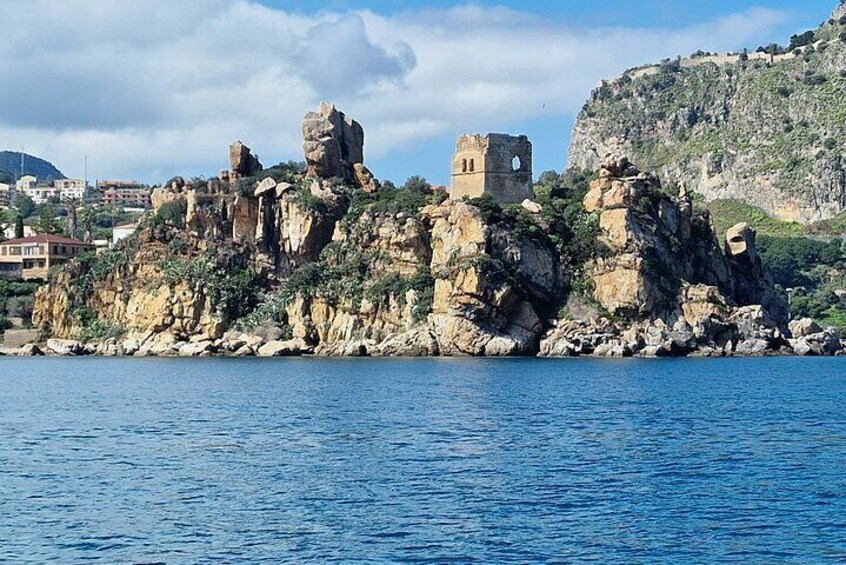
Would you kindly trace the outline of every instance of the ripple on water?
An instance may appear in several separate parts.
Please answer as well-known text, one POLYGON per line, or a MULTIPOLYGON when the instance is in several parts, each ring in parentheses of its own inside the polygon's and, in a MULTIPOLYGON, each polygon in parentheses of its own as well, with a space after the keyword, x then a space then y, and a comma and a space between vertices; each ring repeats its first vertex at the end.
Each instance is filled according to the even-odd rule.
POLYGON ((0 563, 283 563, 698 563, 789 564, 844 563, 846 559, 846 377, 843 359, 782 359, 605 363, 526 360, 294 360, 268 364, 247 360, 108 360, 2 359, 0 367, 0 563))

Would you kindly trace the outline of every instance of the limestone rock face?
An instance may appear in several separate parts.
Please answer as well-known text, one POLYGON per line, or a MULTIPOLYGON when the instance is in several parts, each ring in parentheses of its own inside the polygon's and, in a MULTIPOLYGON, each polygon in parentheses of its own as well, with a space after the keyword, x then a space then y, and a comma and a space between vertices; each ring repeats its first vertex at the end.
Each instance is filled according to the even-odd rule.
POLYGON ((139 337, 142 341, 152 337, 156 341, 173 341, 199 335, 212 339, 220 337, 225 329, 227 321, 214 308, 204 287, 192 285, 189 281, 168 283, 158 261, 166 254, 159 242, 149 238, 133 252, 130 260, 103 278, 92 282, 91 292, 81 297, 85 304, 74 304, 67 289, 75 287, 83 274, 79 264, 73 264, 58 274, 52 282, 38 290, 32 321, 47 334, 57 338, 76 339, 82 330, 82 322, 77 314, 79 308, 83 307, 93 313, 102 323, 122 328, 128 335, 139 337))
POLYGON ((656 176, 642 172, 625 157, 609 157, 588 190, 581 218, 588 230, 595 227, 600 248, 592 259, 572 259, 563 229, 550 236, 555 200, 548 210, 531 200, 500 210, 451 199, 436 192, 387 193, 357 159, 363 134, 335 108, 325 104, 305 128, 315 144, 309 179, 283 167, 246 180, 233 170, 233 182, 203 186, 180 182, 155 191, 154 204, 159 212, 169 202, 184 204, 184 222, 172 217, 173 207, 97 263, 72 262, 37 294, 34 320, 46 338, 73 340, 89 334, 93 318, 114 337, 92 344, 54 342, 51 351, 77 349, 104 355, 185 356, 231 355, 272 357, 314 353, 318 355, 429 356, 595 355, 601 357, 763 354, 792 349, 810 354, 834 351, 834 340, 811 325, 796 325, 790 342, 786 312, 754 250, 754 234, 738 228, 742 246, 723 254, 708 216, 696 214, 688 197, 667 195, 656 176), (324 178, 327 155, 338 153, 340 168, 350 173, 347 184, 324 178), (230 307, 261 296, 255 312, 230 307))
POLYGON ((157 187, 151 193, 151 202, 154 213, 158 213, 164 205, 170 202, 183 201, 185 200, 185 195, 179 190, 175 190, 169 187, 157 187))
POLYGON ((684 194, 676 198, 665 194, 657 177, 642 173, 625 157, 612 157, 603 160, 598 178, 592 182, 584 201, 585 209, 599 215, 600 238, 609 252, 593 262, 591 272, 596 300, 612 314, 644 320, 662 319, 672 323, 689 315, 693 306, 686 306, 689 301, 702 303, 701 298, 686 296, 684 289, 700 285, 717 291, 722 296, 718 301, 711 297, 703 302, 722 303, 738 306, 761 304, 783 328, 787 320, 786 302, 773 289, 773 285, 755 253, 754 230, 742 224, 731 229, 726 249, 727 255, 722 254, 708 216, 694 216, 689 198, 684 194))
POLYGON ((232 172, 244 177, 252 176, 260 172, 263 168, 257 157, 253 156, 250 149, 240 141, 237 141, 231 145, 229 150, 230 166, 232 172))
POLYGON ((350 178, 355 164, 363 163, 364 131, 359 123, 347 117, 332 105, 324 102, 317 111, 308 113, 303 120, 304 153, 308 167, 307 177, 328 179, 333 177, 350 178))
POLYGON ((781 220, 807 223, 831 218, 846 209, 846 124, 830 120, 832 115, 843 115, 846 104, 841 98, 833 103, 824 85, 836 80, 846 61, 846 46, 839 38, 843 30, 840 19, 846 12, 846 5, 840 4, 815 32, 814 44, 780 54, 759 53, 699 54, 673 61, 636 66, 617 77, 602 81, 591 94, 577 120, 570 145, 568 163, 572 169, 594 171, 607 153, 625 153, 638 163, 651 163, 667 185, 685 186, 708 201, 734 199, 758 207, 781 220), (773 99, 775 83, 781 88, 773 99))
POLYGON ((435 291, 430 326, 437 340, 441 353, 449 355, 479 355, 502 356, 531 353, 536 346, 542 327, 540 319, 527 297, 502 277, 502 266, 495 263, 487 252, 494 233, 483 222, 476 208, 458 201, 447 201, 441 206, 424 209, 423 215, 432 226, 432 272, 435 277, 435 291))

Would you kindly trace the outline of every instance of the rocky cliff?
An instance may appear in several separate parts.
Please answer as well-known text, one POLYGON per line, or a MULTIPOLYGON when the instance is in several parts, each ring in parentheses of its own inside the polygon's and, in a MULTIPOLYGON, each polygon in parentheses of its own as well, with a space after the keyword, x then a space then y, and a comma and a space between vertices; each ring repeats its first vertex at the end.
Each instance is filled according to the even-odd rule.
POLYGON ((801 344, 792 342, 783 298, 774 288, 755 251, 755 232, 746 226, 734 226, 722 250, 707 213, 695 211, 688 195, 667 192, 654 174, 642 173, 624 157, 603 159, 596 175, 547 176, 536 188, 536 200, 505 206, 488 197, 460 201, 414 177, 402 187, 378 183, 363 165, 363 129, 329 105, 306 117, 306 164, 263 168, 242 143, 231 147, 231 169, 207 183, 187 183, 179 179, 153 192, 154 209, 137 233, 112 251, 71 263, 38 292, 34 317, 56 351, 146 355, 391 355, 512 356, 746 354, 787 351, 796 346, 815 354, 827 339, 807 330, 801 344))
POLYGON ((841 4, 830 18, 818 29, 793 38, 789 50, 772 45, 757 52, 722 55, 699 52, 691 57, 633 69, 615 79, 604 81, 594 90, 578 118, 569 152, 569 168, 595 170, 603 156, 609 153, 625 153, 647 170, 656 170, 668 185, 682 186, 709 199, 737 199, 759 207, 780 219, 805 223, 832 217, 846 210, 846 99, 841 95, 846 85, 846 12, 841 4))

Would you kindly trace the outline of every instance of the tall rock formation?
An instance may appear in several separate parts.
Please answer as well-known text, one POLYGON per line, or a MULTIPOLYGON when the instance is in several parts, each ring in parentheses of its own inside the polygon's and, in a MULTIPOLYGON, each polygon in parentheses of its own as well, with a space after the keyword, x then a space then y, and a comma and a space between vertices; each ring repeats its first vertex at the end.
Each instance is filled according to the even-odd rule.
POLYGON ((373 175, 364 165, 364 130, 358 122, 346 117, 344 113, 337 110, 333 105, 323 102, 316 112, 309 112, 304 118, 302 128, 304 140, 303 147, 308 168, 307 178, 329 179, 340 178, 357 186, 372 191, 377 188, 373 175))
MULTIPOLYGON (((473 200, 451 200, 444 191, 423 184, 402 188, 382 187, 375 195, 353 182, 319 178, 330 170, 316 167, 304 174, 289 164, 268 169, 255 176, 211 180, 205 187, 178 180, 154 192, 154 209, 138 232, 114 249, 70 264, 37 294, 34 319, 47 336, 92 342, 88 349, 108 354, 205 355, 218 354, 278 356, 313 352, 323 355, 477 355, 687 354, 704 348, 717 354, 771 352, 785 346, 786 316, 754 249, 754 232, 741 225, 731 232, 725 256, 706 216, 694 211, 689 198, 666 195, 657 177, 642 172, 625 158, 606 159, 590 188, 564 188, 540 201, 504 206, 489 196, 473 200), (587 303, 582 317, 573 317, 578 301, 587 303), (596 244, 606 251, 585 259, 596 244)), ((339 149, 347 136, 336 132, 338 111, 326 106, 329 129, 323 146, 339 149)))
POLYGON ((796 49, 723 55, 700 53, 687 58, 629 70, 619 78, 603 81, 591 95, 578 117, 569 151, 569 168, 595 170, 604 155, 611 153, 627 154, 647 170, 657 170, 666 184, 684 187, 709 199, 737 199, 759 207, 782 220, 806 222, 830 218, 846 210, 846 98, 840 95, 846 83, 846 35, 846 8, 841 4, 830 18, 806 40, 796 39, 796 49))
POLYGON ((608 250, 605 256, 595 259, 590 270, 595 298, 606 310, 617 316, 638 320, 660 320, 671 325, 685 318, 686 288, 701 285, 714 288, 714 293, 722 296, 722 303, 738 306, 761 305, 772 319, 784 327, 787 321, 786 301, 773 290, 773 284, 754 250, 755 231, 744 224, 732 228, 727 235, 726 254, 722 254, 708 214, 695 214, 690 198, 685 193, 676 198, 664 192, 656 175, 641 173, 626 157, 606 159, 601 165, 598 179, 592 182, 584 203, 586 211, 599 213, 600 238, 608 250))
POLYGON ((230 160, 230 168, 232 172, 239 176, 247 177, 252 176, 260 172, 263 168, 257 157, 253 155, 250 148, 245 145, 240 141, 237 141, 231 145, 229 150, 230 160))

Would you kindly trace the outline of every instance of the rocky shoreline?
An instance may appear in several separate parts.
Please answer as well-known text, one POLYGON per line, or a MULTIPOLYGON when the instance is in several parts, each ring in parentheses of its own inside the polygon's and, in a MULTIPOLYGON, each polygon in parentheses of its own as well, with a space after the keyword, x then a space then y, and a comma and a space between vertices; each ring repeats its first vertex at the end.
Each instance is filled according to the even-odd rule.
MULTIPOLYGON (((846 340, 841 340, 833 329, 822 329, 809 318, 790 323, 790 337, 783 335, 778 328, 754 323, 741 324, 731 333, 730 340, 724 343, 703 339, 703 333, 687 327, 668 328, 662 324, 643 324, 626 328, 607 319, 590 321, 568 320, 559 322, 543 336, 537 353, 516 354, 511 357, 572 358, 581 357, 600 358, 758 357, 763 356, 846 356, 846 340)), ((111 339, 96 343, 84 343, 74 340, 52 338, 40 344, 30 344, 18 349, 0 348, 0 356, 91 356, 114 357, 177 357, 186 358, 209 357, 258 357, 262 358, 293 357, 467 357, 471 355, 441 355, 434 337, 421 330, 380 342, 361 340, 314 346, 299 338, 285 340, 276 335, 261 335, 231 331, 215 341, 199 335, 187 341, 162 342, 151 336, 123 340, 111 339)), ((742 314, 747 317, 761 316, 761 312, 753 306, 742 314)))

